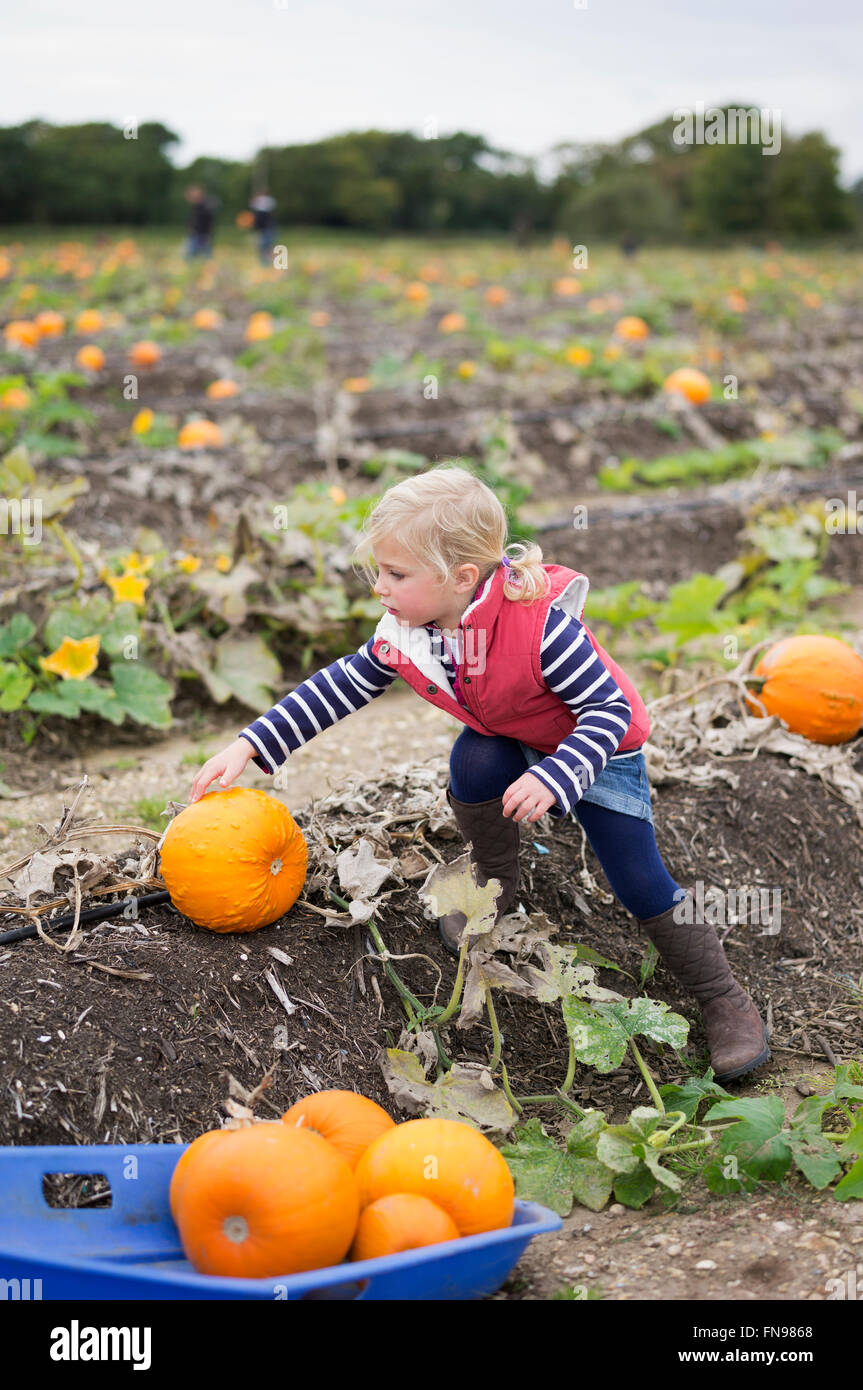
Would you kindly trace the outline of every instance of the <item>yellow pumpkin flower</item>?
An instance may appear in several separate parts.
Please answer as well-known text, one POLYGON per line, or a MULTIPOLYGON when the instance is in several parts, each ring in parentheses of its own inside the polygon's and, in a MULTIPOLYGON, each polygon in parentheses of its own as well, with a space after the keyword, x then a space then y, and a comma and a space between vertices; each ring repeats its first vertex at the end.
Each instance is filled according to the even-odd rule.
POLYGON ((200 557, 196 557, 187 553, 177 560, 177 568, 187 573, 195 573, 200 567, 202 562, 200 557))
POLYGON ((343 489, 337 486, 331 486, 328 490, 328 494, 335 504, 340 505, 347 501, 347 494, 343 489))
POLYGON ((65 637, 59 647, 46 658, 40 658, 40 664, 42 668, 66 679, 84 680, 97 668, 100 643, 100 634, 77 640, 65 637))
MULTIPOLYGON (((121 562, 124 566, 124 572, 129 574, 140 575, 145 573, 151 569, 154 563, 154 557, 149 555, 141 556, 138 551, 134 551, 121 558, 121 562)), ((99 574, 102 578, 103 570, 99 574)))
POLYGON ((466 360, 459 363, 456 370, 458 377, 463 380, 469 380, 475 375, 476 369, 476 364, 472 361, 466 360))
POLYGON ((215 564, 216 569, 223 573, 228 572, 231 568, 232 561, 230 556, 225 553, 221 553, 216 557, 215 564))
POLYGON ((136 436, 141 436, 149 432, 152 427, 154 420, 154 413, 152 409, 148 408, 142 408, 135 416, 132 422, 131 429, 132 434, 136 436))
POLYGON ((105 575, 105 582, 111 589, 116 603, 129 602, 139 606, 144 606, 144 593, 149 584, 149 580, 127 573, 118 576, 105 575))
POLYGON ((564 355, 566 360, 569 364, 581 367, 589 365, 592 361, 593 355, 591 350, 578 345, 567 348, 564 355))

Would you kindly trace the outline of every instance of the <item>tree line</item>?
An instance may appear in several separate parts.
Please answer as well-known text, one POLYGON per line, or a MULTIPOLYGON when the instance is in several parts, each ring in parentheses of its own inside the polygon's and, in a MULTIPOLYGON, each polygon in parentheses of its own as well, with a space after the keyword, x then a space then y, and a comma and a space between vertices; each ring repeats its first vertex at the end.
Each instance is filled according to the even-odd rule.
POLYGON ((504 233, 520 239, 557 232, 581 242, 591 236, 627 237, 646 242, 712 240, 738 236, 808 237, 842 235, 858 240, 863 229, 863 178, 848 191, 839 183, 839 151, 818 131, 783 137, 769 154, 757 142, 680 142, 680 121, 672 115, 613 144, 561 143, 540 159, 490 146, 484 136, 462 132, 427 139, 410 132, 354 131, 314 142, 261 149, 249 162, 202 156, 179 169, 168 154, 180 137, 158 121, 122 128, 104 122, 57 126, 39 119, 0 129, 0 224, 161 226, 182 224, 188 212, 182 193, 192 183, 202 184, 217 201, 220 224, 231 223, 255 192, 265 190, 276 198, 278 225, 342 227, 379 233, 504 233))

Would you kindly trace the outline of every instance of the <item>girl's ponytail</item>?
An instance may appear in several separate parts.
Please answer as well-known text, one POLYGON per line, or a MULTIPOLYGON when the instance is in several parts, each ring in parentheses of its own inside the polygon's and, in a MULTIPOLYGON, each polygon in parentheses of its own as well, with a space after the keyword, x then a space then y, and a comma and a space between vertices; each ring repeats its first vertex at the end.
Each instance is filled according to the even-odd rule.
POLYGON ((525 603, 531 603, 544 596, 549 592, 551 585, 550 578, 543 566, 541 548, 537 543, 513 543, 505 548, 503 561, 507 566, 507 575, 504 586, 504 596, 509 599, 525 603), (511 556, 506 553, 511 550, 522 552, 511 556))

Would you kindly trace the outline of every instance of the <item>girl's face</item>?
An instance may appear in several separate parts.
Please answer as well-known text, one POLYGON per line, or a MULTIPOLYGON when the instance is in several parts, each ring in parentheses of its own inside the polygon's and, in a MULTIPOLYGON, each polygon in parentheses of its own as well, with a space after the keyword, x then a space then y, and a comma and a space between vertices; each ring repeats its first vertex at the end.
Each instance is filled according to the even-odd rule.
POLYGON ((479 571, 476 565, 468 564, 459 569, 460 579, 441 584, 436 574, 420 566, 414 557, 388 539, 373 550, 373 557, 380 571, 373 591, 398 621, 412 627, 433 623, 450 630, 455 629, 479 582, 479 571))

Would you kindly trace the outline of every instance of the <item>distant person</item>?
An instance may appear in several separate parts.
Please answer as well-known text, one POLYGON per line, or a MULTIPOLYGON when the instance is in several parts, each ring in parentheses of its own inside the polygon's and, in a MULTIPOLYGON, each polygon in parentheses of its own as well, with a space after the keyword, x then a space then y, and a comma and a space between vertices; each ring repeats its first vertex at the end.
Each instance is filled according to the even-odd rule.
POLYGON ((275 238, 275 199, 264 191, 255 194, 250 201, 249 207, 253 215, 253 229, 257 236, 259 257, 261 265, 272 265, 273 245, 275 238))
POLYGON ((212 255, 213 232, 217 202, 199 185, 191 185, 185 189, 185 196, 190 208, 186 245, 184 251, 186 259, 191 259, 199 256, 208 257, 212 255))

